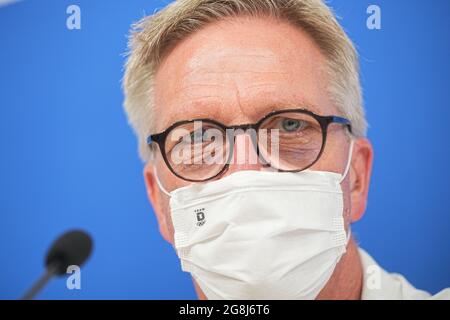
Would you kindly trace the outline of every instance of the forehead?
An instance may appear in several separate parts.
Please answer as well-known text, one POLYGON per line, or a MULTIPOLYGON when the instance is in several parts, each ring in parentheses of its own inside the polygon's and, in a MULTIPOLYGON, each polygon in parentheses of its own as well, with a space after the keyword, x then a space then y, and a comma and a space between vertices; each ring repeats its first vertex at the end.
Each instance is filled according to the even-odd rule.
POLYGON ((320 114, 337 113, 329 99, 326 88, 327 80, 325 69, 326 61, 316 44, 305 32, 286 23, 269 19, 253 18, 234 18, 234 19, 212 23, 188 37, 174 47, 167 55, 159 67, 155 79, 156 124, 159 132, 175 121, 199 118, 210 118, 230 125, 247 122, 254 122, 269 112, 277 109, 298 107, 305 108, 320 114))

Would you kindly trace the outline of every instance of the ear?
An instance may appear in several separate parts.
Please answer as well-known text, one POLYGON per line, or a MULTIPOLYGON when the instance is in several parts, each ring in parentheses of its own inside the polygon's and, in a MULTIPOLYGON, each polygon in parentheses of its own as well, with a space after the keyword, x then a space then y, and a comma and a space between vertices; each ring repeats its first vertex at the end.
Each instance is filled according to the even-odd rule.
POLYGON ((169 222, 164 210, 163 209, 163 205, 161 202, 161 192, 157 184, 156 179, 154 172, 154 168, 152 163, 148 162, 144 168, 143 174, 147 192, 147 196, 149 200, 152 205, 159 225, 159 229, 161 234, 165 240, 171 243, 170 231, 169 226, 169 222))
POLYGON ((366 209, 372 167, 373 157, 373 149, 369 140, 364 138, 355 140, 351 166, 351 179, 350 183, 351 205, 351 222, 355 222, 361 219, 366 209))

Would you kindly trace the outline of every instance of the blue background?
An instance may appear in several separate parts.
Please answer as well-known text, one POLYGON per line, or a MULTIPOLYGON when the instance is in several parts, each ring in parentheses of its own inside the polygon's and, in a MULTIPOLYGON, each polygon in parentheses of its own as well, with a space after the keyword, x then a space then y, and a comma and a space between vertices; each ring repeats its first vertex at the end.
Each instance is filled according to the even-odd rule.
MULTIPOLYGON (((67 290, 64 278, 52 281, 39 297, 69 299, 87 298, 184 299, 196 298, 189 275, 181 271, 179 262, 171 246, 160 237, 156 221, 146 197, 142 174, 142 165, 137 155, 136 143, 122 109, 121 81, 127 32, 131 23, 165 5, 169 1, 106 1, 26 0, 0 9, 0 298, 17 299, 43 270, 43 257, 50 242, 63 231, 76 227, 86 229, 95 237, 95 253, 82 271, 82 290, 67 290), (66 9, 72 3, 81 7, 82 29, 70 31, 66 27, 66 9)), ((420 1, 361 1, 335 0, 330 3, 342 19, 342 23, 356 44, 361 55, 362 80, 370 129, 369 134, 375 149, 375 160, 368 209, 364 218, 353 227, 359 241, 387 270, 400 272, 416 286, 434 293, 450 285, 449 138, 450 134, 449 82, 450 66, 449 20, 450 4, 448 0, 420 1), (371 4, 380 5, 382 13, 382 30, 373 31, 366 28, 366 8, 371 4)))

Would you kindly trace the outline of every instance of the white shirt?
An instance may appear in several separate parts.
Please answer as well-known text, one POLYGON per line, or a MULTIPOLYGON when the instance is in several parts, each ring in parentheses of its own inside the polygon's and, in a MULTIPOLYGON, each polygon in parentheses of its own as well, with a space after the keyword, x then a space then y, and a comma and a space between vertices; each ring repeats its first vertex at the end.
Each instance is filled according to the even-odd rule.
POLYGON ((367 252, 360 248, 359 249, 363 270, 363 286, 361 300, 414 300, 421 299, 444 300, 450 300, 450 288, 444 289, 432 297, 428 292, 414 288, 402 275, 394 273, 389 273, 382 269, 376 262, 367 252))

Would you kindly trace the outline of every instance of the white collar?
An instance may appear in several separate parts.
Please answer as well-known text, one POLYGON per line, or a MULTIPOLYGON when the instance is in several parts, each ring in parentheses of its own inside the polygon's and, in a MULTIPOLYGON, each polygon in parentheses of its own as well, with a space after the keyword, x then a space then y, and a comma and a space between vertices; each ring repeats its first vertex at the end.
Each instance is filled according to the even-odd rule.
MULTIPOLYGON (((359 248, 359 252, 363 270, 363 282, 361 300, 387 300, 420 299, 430 298, 432 296, 427 292, 414 288, 401 274, 389 273, 382 269, 372 257, 363 249, 359 248)), ((447 289, 446 292, 450 297, 450 289, 447 289)))

